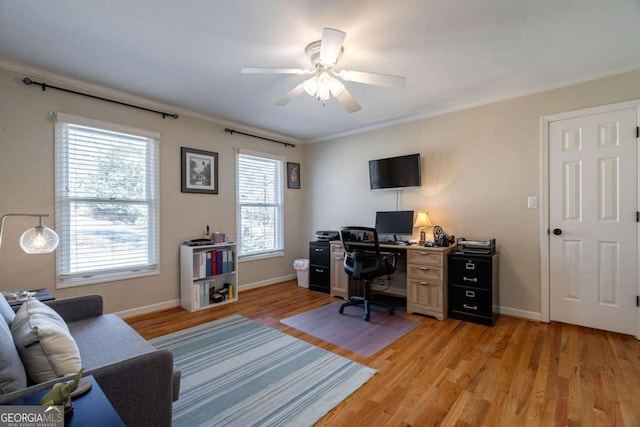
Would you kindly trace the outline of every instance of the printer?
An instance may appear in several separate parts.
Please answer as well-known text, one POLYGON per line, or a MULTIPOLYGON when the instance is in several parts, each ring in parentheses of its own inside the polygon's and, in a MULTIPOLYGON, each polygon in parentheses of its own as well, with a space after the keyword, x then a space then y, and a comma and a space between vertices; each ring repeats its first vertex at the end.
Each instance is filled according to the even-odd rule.
POLYGON ((315 234, 316 240, 320 242, 323 241, 328 241, 339 240, 340 236, 338 231, 316 231, 315 234))

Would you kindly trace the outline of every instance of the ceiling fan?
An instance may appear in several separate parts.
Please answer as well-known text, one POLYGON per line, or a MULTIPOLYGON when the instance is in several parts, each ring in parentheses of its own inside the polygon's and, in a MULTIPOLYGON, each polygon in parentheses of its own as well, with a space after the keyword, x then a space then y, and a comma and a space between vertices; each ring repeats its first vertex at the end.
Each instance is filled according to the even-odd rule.
POLYGON ((308 44, 305 49, 305 53, 312 65, 311 69, 295 68, 264 68, 246 67, 241 69, 241 73, 295 74, 312 76, 285 94, 274 103, 279 106, 284 106, 294 98, 306 92, 324 104, 332 96, 336 98, 349 113, 359 111, 362 107, 347 90, 341 81, 349 81, 385 87, 404 87, 407 81, 405 77, 384 74, 347 70, 336 70, 337 63, 344 51, 342 44, 346 36, 345 32, 330 28, 323 28, 322 40, 315 41, 308 44))

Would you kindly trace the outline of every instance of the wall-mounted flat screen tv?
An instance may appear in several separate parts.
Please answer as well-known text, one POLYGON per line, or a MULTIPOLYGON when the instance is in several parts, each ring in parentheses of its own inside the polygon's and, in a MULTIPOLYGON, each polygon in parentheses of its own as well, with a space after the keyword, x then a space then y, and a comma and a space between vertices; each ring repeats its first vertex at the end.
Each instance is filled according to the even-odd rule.
POLYGON ((421 166, 419 154, 411 154, 402 156, 373 160, 369 160, 370 189, 374 190, 383 189, 397 189, 411 187, 421 187, 421 166))

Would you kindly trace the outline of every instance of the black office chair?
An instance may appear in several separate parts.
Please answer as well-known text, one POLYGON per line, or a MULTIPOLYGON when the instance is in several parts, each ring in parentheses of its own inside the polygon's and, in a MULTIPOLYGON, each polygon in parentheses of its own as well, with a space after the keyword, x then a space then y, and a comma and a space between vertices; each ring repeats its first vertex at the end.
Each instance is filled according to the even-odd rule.
POLYGON ((374 304, 387 308, 390 315, 394 314, 395 310, 394 306, 370 299, 370 284, 373 279, 391 274, 395 271, 397 259, 395 253, 381 255, 377 232, 375 228, 351 226, 340 229, 340 235, 345 249, 344 266, 345 272, 355 280, 364 280, 364 289, 363 296, 351 296, 349 301, 341 305, 338 313, 342 314, 345 307, 355 305, 364 305, 364 321, 370 321, 370 305, 374 304))

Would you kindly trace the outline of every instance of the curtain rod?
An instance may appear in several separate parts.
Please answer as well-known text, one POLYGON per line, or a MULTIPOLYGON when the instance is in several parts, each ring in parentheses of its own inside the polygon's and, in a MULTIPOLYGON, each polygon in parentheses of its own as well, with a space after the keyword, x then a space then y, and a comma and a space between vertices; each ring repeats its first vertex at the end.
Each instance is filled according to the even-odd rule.
POLYGON ((229 133, 232 135, 235 133, 260 139, 276 143, 282 144, 286 147, 288 146, 296 148, 295 147, 297 146, 294 144, 280 141, 264 137, 243 132, 228 128, 225 128, 225 132, 229 133))
POLYGON ((27 85, 37 85, 41 86, 43 92, 48 88, 54 89, 87 97, 117 104, 150 112, 162 115, 163 119, 167 117, 178 119, 178 114, 172 113, 168 113, 151 109, 130 104, 97 96, 92 95, 68 89, 61 88, 43 83, 37 82, 25 77, 22 82, 27 85))

